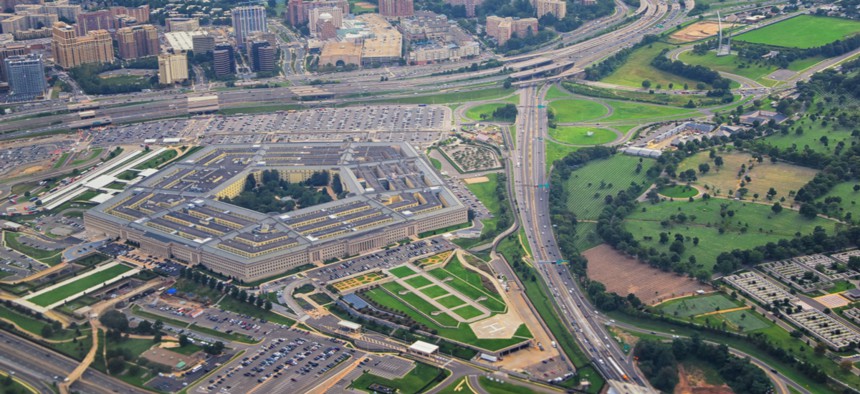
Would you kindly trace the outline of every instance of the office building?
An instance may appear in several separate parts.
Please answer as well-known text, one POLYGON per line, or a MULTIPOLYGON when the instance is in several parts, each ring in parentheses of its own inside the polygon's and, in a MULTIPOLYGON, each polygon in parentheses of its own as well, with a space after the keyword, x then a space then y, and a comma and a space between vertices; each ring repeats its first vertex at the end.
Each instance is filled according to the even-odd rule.
POLYGON ((378 11, 381 16, 388 18, 394 18, 409 17, 414 15, 414 5, 413 0, 378 0, 378 11))
POLYGON ((196 18, 168 18, 164 21, 166 22, 166 28, 168 32, 192 32, 200 29, 199 20, 196 18))
POLYGON ((149 5, 145 5, 138 7, 112 7, 108 9, 89 12, 83 12, 78 14, 75 27, 78 35, 82 36, 91 31, 96 30, 105 30, 112 32, 120 28, 140 24, 146 24, 149 20, 149 14, 150 10, 149 5))
POLYGON ((234 50, 232 46, 228 44, 219 44, 214 47, 213 54, 213 67, 216 77, 222 77, 234 74, 236 73, 236 63, 234 50))
POLYGON ((81 36, 86 34, 91 31, 98 30, 102 30, 109 31, 114 29, 113 18, 109 10, 97 10, 99 11, 83 12, 78 15, 76 24, 75 25, 76 33, 81 36))
POLYGON ((215 37, 208 34, 204 32, 200 33, 202 34, 192 35, 192 46, 194 54, 199 54, 208 53, 213 51, 215 46, 215 37))
POLYGON ((543 15, 550 14, 554 15, 556 18, 561 19, 566 16, 566 6, 567 4, 565 0, 533 0, 536 2, 534 4, 538 18, 542 17, 543 15))
POLYGON ((9 57, 4 60, 4 67, 7 71, 9 80, 10 94, 12 97, 29 99, 37 97, 44 96, 47 89, 47 84, 45 76, 44 67, 41 55, 33 54, 28 55, 14 56, 9 57))
POLYGON ((275 47, 266 41, 254 41, 248 44, 248 58, 250 59, 252 71, 257 72, 273 72, 275 69, 275 47))
POLYGON ((158 57, 158 68, 159 84, 172 84, 177 82, 181 82, 188 79, 188 68, 187 55, 184 53, 170 53, 166 54, 160 54, 158 57))
POLYGON ((61 20, 73 22, 77 20, 77 16, 82 12, 80 5, 73 5, 66 2, 58 2, 42 4, 22 4, 16 5, 14 9, 16 14, 25 12, 31 14, 51 14, 56 15, 61 20))
POLYGON ((340 9, 342 15, 350 15, 350 6, 347 0, 330 0, 314 1, 288 0, 287 6, 286 19, 291 26, 298 26, 309 22, 309 15, 310 11, 316 8, 335 7, 340 9))
POLYGON ((486 19, 486 34, 494 38, 499 45, 504 45, 511 37, 525 37, 538 31, 538 20, 535 18, 519 18, 515 19, 510 17, 503 18, 495 16, 488 16, 486 19))
POLYGON ((17 14, 0 21, 0 27, 3 33, 15 35, 29 30, 39 30, 46 29, 50 33, 50 27, 59 20, 57 15, 53 14, 48 14, 36 13, 32 14, 25 11, 20 14, 17 14))
POLYGON ((379 249, 396 242, 426 232, 464 223, 468 220, 468 207, 457 199, 429 163, 421 159, 418 152, 408 143, 350 143, 337 145, 322 143, 268 143, 263 145, 225 144, 205 147, 188 158, 170 165, 84 214, 86 233, 90 240, 116 239, 138 245, 142 254, 169 258, 191 265, 201 264, 213 272, 247 282, 277 275, 307 264, 316 264, 379 249), (260 212, 223 201, 238 196, 251 178, 260 183, 265 170, 275 172, 280 178, 298 184, 323 171, 332 179, 337 179, 350 197, 280 213, 260 212))
POLYGON ((76 33, 74 28, 62 22, 58 22, 53 25, 53 31, 52 49, 55 63, 61 67, 68 69, 82 64, 93 63, 111 63, 114 59, 112 40, 109 33, 104 30, 96 30, 79 37, 76 33))
POLYGON ((261 6, 245 6, 232 9, 232 24, 234 31, 237 46, 244 47, 246 38, 255 32, 267 32, 267 25, 265 8, 261 6))
POLYGON ((310 10, 308 16, 309 20, 308 27, 312 36, 318 36, 320 31, 325 28, 328 23, 336 29, 340 29, 343 24, 343 13, 341 7, 319 7, 310 10))
POLYGON ((157 29, 151 25, 137 25, 139 26, 124 27, 117 30, 116 35, 119 56, 123 59, 134 59, 143 57, 159 55, 159 42, 157 29))
POLYGON ((5 64, 5 59, 14 56, 21 56, 30 53, 29 48, 22 45, 11 44, 0 47, 0 80, 8 83, 8 75, 5 64))
POLYGON ((150 12, 150 8, 148 4, 137 7, 128 7, 118 6, 110 7, 109 11, 115 19, 120 19, 124 18, 129 19, 134 19, 135 23, 144 24, 149 22, 150 12))

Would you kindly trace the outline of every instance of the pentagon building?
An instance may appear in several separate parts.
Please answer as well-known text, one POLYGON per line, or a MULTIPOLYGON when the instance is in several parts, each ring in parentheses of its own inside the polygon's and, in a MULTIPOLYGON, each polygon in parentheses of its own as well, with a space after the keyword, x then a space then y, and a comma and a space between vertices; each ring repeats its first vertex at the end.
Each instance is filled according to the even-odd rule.
POLYGON ((302 265, 353 255, 380 248, 410 236, 467 222, 468 209, 443 184, 432 168, 407 143, 351 143, 299 144, 281 143, 261 145, 222 145, 206 147, 183 161, 174 163, 106 202, 86 212, 84 219, 88 237, 93 240, 107 238, 131 241, 145 253, 179 260, 191 264, 202 264, 213 271, 245 281, 252 281, 272 276, 302 265), (219 199, 236 197, 242 191, 250 174, 260 181, 263 170, 277 170, 281 178, 296 183, 305 181, 315 172, 326 171, 333 177, 337 173, 347 196, 341 199, 284 213, 262 213, 225 203, 219 199))

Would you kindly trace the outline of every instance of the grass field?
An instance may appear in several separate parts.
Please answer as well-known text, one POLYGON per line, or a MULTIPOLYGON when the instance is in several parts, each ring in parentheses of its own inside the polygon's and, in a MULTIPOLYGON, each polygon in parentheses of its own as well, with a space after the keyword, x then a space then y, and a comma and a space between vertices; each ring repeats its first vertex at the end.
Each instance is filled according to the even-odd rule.
MULTIPOLYGON (((762 61, 750 63, 740 59, 737 55, 721 56, 717 57, 715 52, 709 52, 703 55, 696 55, 691 51, 687 51, 679 54, 679 60, 691 65, 700 65, 709 67, 717 71, 725 72, 742 76, 756 81, 765 86, 774 86, 778 81, 766 77, 778 69, 776 66, 762 61)), ((807 68, 824 59, 821 57, 814 57, 806 59, 797 60, 789 64, 788 69, 794 71, 799 71, 807 68)))
POLYGON ((389 273, 399 278, 407 277, 416 273, 415 271, 407 266, 403 265, 405 266, 400 266, 389 270, 389 273))
POLYGON ((727 329, 731 331, 748 332, 752 332, 768 328, 775 325, 757 313, 750 310, 738 310, 729 312, 716 314, 694 318, 694 322, 705 325, 720 326, 724 324, 727 329))
POLYGON ((444 267, 431 270, 429 274, 440 280, 451 278, 446 284, 472 300, 476 300, 482 297, 487 299, 478 302, 494 312, 505 312, 505 305, 498 293, 494 289, 489 289, 485 286, 481 276, 477 273, 463 266, 458 258, 454 258, 444 267))
POLYGON ((492 380, 482 375, 479 379, 479 385, 487 392, 491 394, 537 394, 537 392, 527 387, 511 383, 507 380, 501 382, 496 380, 492 380))
POLYGON ((451 308, 459 306, 466 304, 466 302, 454 295, 451 295, 444 297, 434 300, 444 307, 451 308))
POLYGON ((456 314, 467 320, 481 315, 483 313, 476 308, 470 305, 460 307, 452 311, 456 314))
POLYGON ((654 68, 650 63, 665 48, 671 48, 669 44, 655 43, 644 47, 634 50, 625 63, 608 76, 602 79, 603 82, 632 87, 641 88, 643 80, 649 80, 651 83, 651 89, 658 91, 657 87, 658 83, 662 89, 669 89, 670 82, 675 89, 681 89, 686 84, 691 87, 695 87, 698 81, 686 78, 654 68))
POLYGON ((688 297, 669 301, 659 305, 658 309, 664 312, 669 316, 673 316, 685 318, 715 311, 731 309, 742 305, 719 293, 709 295, 688 297))
POLYGON ((60 263, 62 260, 62 250, 49 250, 39 249, 22 243, 19 239, 21 237, 25 237, 24 234, 6 231, 4 233, 4 242, 6 246, 32 258, 48 265, 53 266, 60 263))
POLYGON ((374 383, 394 389, 401 394, 416 394, 427 390, 435 385, 437 381, 436 378, 442 375, 446 376, 451 373, 446 370, 421 363, 416 362, 415 367, 402 378, 393 380, 386 379, 369 373, 365 373, 360 376, 351 383, 350 387, 367 392, 373 392, 368 387, 374 383))
POLYGON ((808 149, 821 153, 833 153, 839 142, 843 142, 846 146, 850 146, 859 139, 852 136, 853 126, 845 127, 841 126, 835 121, 831 121, 825 126, 821 117, 814 121, 805 115, 795 123, 790 129, 789 134, 785 135, 778 133, 767 137, 763 140, 774 146, 784 149, 794 147, 800 151, 808 149), (827 136, 827 146, 822 142, 821 138, 827 136), (799 126, 802 130, 802 134, 798 135, 796 131, 799 126))
POLYGON ((574 171, 564 186, 568 192, 567 208, 576 214, 578 219, 596 219, 605 206, 604 196, 609 195, 616 195, 618 191, 625 189, 633 182, 644 184, 649 183, 646 173, 653 163, 653 159, 641 158, 617 154, 608 159, 592 161, 586 165, 574 171), (636 168, 642 162, 642 169, 636 174, 636 168))
POLYGON ((427 287, 420 290, 420 292, 426 295, 431 298, 437 298, 451 294, 446 290, 442 288, 437 285, 432 285, 434 286, 427 287))
POLYGON ((175 158, 178 154, 176 150, 170 149, 161 153, 141 164, 135 167, 135 169, 140 170, 155 168, 157 168, 175 158))
POLYGON ((614 109, 612 114, 603 120, 608 121, 619 121, 658 118, 674 119, 692 115, 691 109, 639 103, 627 101, 607 101, 614 109))
POLYGON ((552 141, 547 140, 544 141, 545 145, 546 167, 548 174, 552 165, 555 161, 563 158, 568 154, 577 150, 579 148, 560 144, 552 141))
POLYGON ((748 191, 744 199, 753 199, 755 194, 759 195, 758 201, 764 200, 770 188, 774 188, 777 193, 774 198, 774 202, 785 196, 788 202, 794 200, 789 195, 798 190, 810 181, 818 171, 806 167, 802 167, 780 162, 772 163, 769 159, 757 164, 750 154, 737 152, 716 154, 723 158, 724 163, 721 169, 717 168, 707 152, 702 152, 686 159, 678 165, 678 172, 690 169, 698 170, 698 166, 703 163, 708 163, 710 167, 709 173, 704 174, 698 173, 698 179, 695 183, 707 188, 710 195, 715 196, 732 196, 741 187, 740 182, 744 180, 744 186, 748 191), (739 178, 738 174, 744 164, 748 170, 743 177, 749 176, 751 181, 739 178))
POLYGON ((415 264, 421 267, 428 266, 436 264, 443 262, 448 259, 453 252, 454 251, 447 251, 443 252, 423 258, 415 262, 415 264))
POLYGON ((733 37, 737 41, 777 46, 801 48, 810 48, 820 46, 860 32, 860 22, 846 19, 806 15, 802 15, 733 37))
POLYGON ((418 288, 432 284, 432 282, 428 279, 423 276, 416 276, 405 280, 405 282, 413 287, 418 288))
POLYGON ((549 128, 549 135, 554 139, 558 141, 578 145, 596 145, 605 144, 614 141, 618 136, 614 131, 601 128, 573 126, 560 126, 559 128, 549 128))
MULTIPOLYGON (((37 319, 33 317, 25 315, 0 304, 0 318, 8 320, 14 323, 24 330, 35 335, 41 336, 41 331, 43 327, 50 324, 42 320, 37 319)), ((74 330, 60 330, 53 335, 50 339, 68 339, 74 337, 74 330)))
POLYGON ((76 166, 90 161, 98 157, 104 150, 104 148, 95 148, 88 152, 80 152, 75 158, 68 166, 76 166))
POLYGON ((853 189, 855 182, 844 182, 836 185, 826 194, 816 199, 816 202, 822 202, 826 199, 835 197, 839 197, 842 201, 838 202, 831 202, 831 204, 837 205, 840 213, 844 216, 850 213, 853 220, 857 220, 860 216, 860 192, 855 192, 853 189))
POLYGON ((498 103, 491 103, 487 104, 484 104, 472 107, 467 110, 465 114, 467 118, 471 119, 476 121, 493 120, 493 112, 497 109, 502 107, 506 104, 498 103), (482 115, 484 116, 482 119, 482 115))
POLYGON ((565 98, 570 97, 569 93, 566 92, 561 89, 556 85, 554 85, 550 87, 550 88, 547 92, 545 99, 550 100, 561 98, 565 98))
POLYGON ((380 273, 376 272, 372 272, 336 282, 331 285, 336 289, 341 292, 363 285, 377 281, 386 277, 380 273))
MULTIPOLYGON (((496 191, 498 183, 498 173, 485 174, 489 181, 481 183, 466 184, 467 188, 482 202, 489 212, 493 214, 493 218, 483 219, 482 238, 493 236, 503 229, 498 229, 498 220, 501 208, 502 201, 496 191)), ((467 247, 472 245, 458 244, 463 247, 467 247)), ((474 242, 481 242, 481 240, 475 240, 474 242)))
POLYGON ((692 197, 698 194, 698 190, 694 188, 689 186, 679 185, 670 186, 664 187, 658 190, 658 193, 664 196, 672 198, 685 198, 692 197))
MULTIPOLYGON (((687 95, 671 94, 663 92, 658 92, 652 93, 644 91, 635 91, 604 88, 600 87, 569 82, 565 82, 564 85, 567 89, 577 94, 591 97, 618 100, 626 100, 650 103, 662 105, 681 106, 687 105, 691 99, 696 106, 703 107, 712 106, 721 104, 720 98, 710 98, 704 95, 687 95)), ((689 87, 695 89, 695 85, 689 87)))
POLYGON ((563 99, 550 102, 549 107, 555 112, 556 120, 560 123, 570 123, 594 120, 606 115, 608 112, 605 106, 598 102, 582 99, 563 99))
POLYGON ((131 267, 119 264, 99 272, 79 279, 30 299, 28 300, 39 306, 48 306, 63 299, 96 286, 120 275, 131 270, 131 267))
POLYGON ((664 232, 668 233, 670 240, 674 239, 674 233, 679 233, 685 236, 685 251, 681 255, 681 261, 687 261, 690 255, 695 255, 698 268, 710 272, 719 254, 736 249, 745 250, 764 244, 794 237, 795 233, 808 234, 817 226, 824 228, 829 234, 833 234, 837 224, 833 221, 820 218, 806 219, 794 211, 785 210, 777 215, 773 214, 769 205, 722 199, 666 202, 645 206, 645 212, 637 211, 626 218, 624 228, 633 234, 645 247, 653 247, 659 252, 669 253, 668 249, 671 242, 663 244, 659 243, 659 233, 664 232), (684 223, 670 222, 668 227, 661 226, 661 222, 681 213, 685 213, 687 219, 684 223), (721 217, 721 206, 725 207, 726 212, 733 211, 733 216, 721 217), (700 241, 696 247, 690 241, 698 237, 700 241))

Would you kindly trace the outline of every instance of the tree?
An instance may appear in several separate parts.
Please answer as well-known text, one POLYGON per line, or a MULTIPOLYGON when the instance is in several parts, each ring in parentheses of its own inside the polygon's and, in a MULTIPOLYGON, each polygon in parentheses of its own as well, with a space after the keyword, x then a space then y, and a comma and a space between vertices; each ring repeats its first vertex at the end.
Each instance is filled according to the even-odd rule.
POLYGON ((826 344, 822 342, 817 342, 814 349, 815 354, 819 355, 823 355, 826 352, 827 348, 826 344))
POLYGON ((641 84, 643 88, 647 89, 651 87, 651 81, 646 79, 647 80, 643 80, 641 84))
POLYGON ((107 328, 116 330, 120 332, 124 332, 128 331, 128 321, 126 316, 122 313, 116 310, 110 310, 104 313, 99 319, 102 324, 107 328))
POLYGON ((271 310, 273 305, 271 301, 267 300, 266 299, 265 306, 266 307, 264 307, 266 311, 270 311, 271 310))
POLYGON ((124 360, 120 357, 114 357, 108 360, 108 365, 107 367, 109 372, 114 375, 118 374, 124 371, 126 365, 124 360))
POLYGON ((777 203, 774 203, 771 209, 775 214, 779 214, 782 210, 783 208, 779 202, 775 202, 777 203))
POLYGON ((179 337, 179 343, 180 347, 184 347, 190 344, 190 341, 186 334, 181 334, 179 337))
POLYGON ((225 347, 223 342, 219 341, 218 341, 211 345, 207 345, 204 347, 204 351, 208 354, 214 355, 221 354, 225 347))
POLYGON ((45 338, 49 338, 53 336, 54 334, 54 330, 51 326, 46 324, 42 327, 41 332, 41 336, 45 338))
POLYGON ((852 370, 853 364, 850 360, 843 360, 845 361, 841 361, 839 365, 840 369, 841 369, 846 372, 850 372, 852 370))
POLYGON ((710 165, 707 163, 700 163, 698 167, 699 171, 701 174, 705 174, 709 172, 710 168, 710 165))
POLYGON ((809 203, 804 203, 800 208, 799 213, 803 216, 809 219, 814 219, 818 214, 818 210, 813 204, 809 203))

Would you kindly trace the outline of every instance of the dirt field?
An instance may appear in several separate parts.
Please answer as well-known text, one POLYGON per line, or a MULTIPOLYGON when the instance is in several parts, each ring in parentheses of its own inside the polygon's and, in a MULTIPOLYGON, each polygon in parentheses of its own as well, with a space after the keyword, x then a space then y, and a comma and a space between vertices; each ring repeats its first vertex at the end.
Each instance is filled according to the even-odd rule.
MULTIPOLYGON (((719 31, 719 25, 717 21, 702 21, 690 25, 679 31, 672 34, 669 38, 682 42, 688 42, 695 41, 716 35, 719 31)), ((728 29, 733 26, 729 24, 725 24, 723 29, 728 29)))
POLYGON ((489 178, 485 176, 479 176, 481 177, 476 177, 463 179, 463 181, 467 184, 475 184, 489 182, 489 178))
POLYGON ((792 191, 797 191, 814 177, 817 171, 812 169, 779 162, 774 164, 769 159, 759 163, 752 159, 751 155, 743 153, 719 153, 724 162, 722 168, 718 169, 710 158, 708 152, 702 152, 683 161, 678 167, 679 173, 688 169, 698 169, 699 163, 709 163, 710 171, 706 174, 697 173, 698 179, 695 184, 709 188, 711 196, 726 197, 732 195, 741 187, 740 183, 744 177, 749 177, 751 181, 745 183, 744 187, 749 189, 745 199, 752 199, 755 193, 760 195, 757 201, 766 201, 766 194, 772 186, 777 191, 773 201, 777 201, 784 196, 789 202, 794 200, 788 196, 792 191), (744 164, 747 168, 740 178, 738 174, 744 164))
POLYGON ((846 306, 850 304, 849 300, 839 294, 831 294, 815 298, 815 300, 829 308, 837 308, 846 306))
POLYGON ((583 254, 588 260, 588 277, 604 284, 608 291, 615 292, 622 296, 632 293, 636 295, 642 302, 651 305, 666 299, 692 294, 697 290, 711 291, 710 286, 701 284, 692 279, 661 271, 635 259, 627 257, 616 251, 606 244, 603 244, 587 250, 583 254))
POLYGON ((711 385, 706 383, 704 378, 702 372, 696 369, 686 370, 683 365, 679 365, 679 382, 676 386, 673 392, 675 394, 732 394, 733 392, 729 387, 724 385, 718 386, 711 385))

